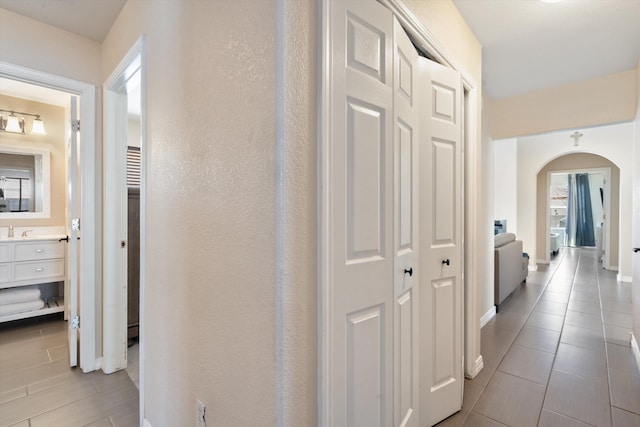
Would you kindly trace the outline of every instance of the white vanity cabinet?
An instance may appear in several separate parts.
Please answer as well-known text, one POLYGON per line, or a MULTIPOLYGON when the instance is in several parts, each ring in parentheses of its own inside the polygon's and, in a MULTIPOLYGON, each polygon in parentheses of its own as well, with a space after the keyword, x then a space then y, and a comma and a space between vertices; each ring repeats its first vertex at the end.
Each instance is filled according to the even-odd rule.
POLYGON ((66 249, 65 242, 59 241, 59 236, 47 238, 35 238, 8 240, 0 240, 0 289, 13 288, 31 285, 42 285, 41 290, 43 297, 47 303, 43 309, 5 315, 0 315, 0 322, 20 319, 64 311, 63 286, 65 279, 66 249))

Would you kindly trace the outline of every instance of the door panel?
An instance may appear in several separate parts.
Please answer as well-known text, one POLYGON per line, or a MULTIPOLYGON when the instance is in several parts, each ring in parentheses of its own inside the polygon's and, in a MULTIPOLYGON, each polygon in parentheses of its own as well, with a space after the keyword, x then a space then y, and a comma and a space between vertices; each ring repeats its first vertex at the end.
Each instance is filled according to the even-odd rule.
POLYGON ((329 389, 327 394, 330 408, 328 426, 388 426, 392 424, 393 404, 393 245, 393 161, 392 90, 392 17, 389 11, 377 3, 353 0, 332 2, 332 113, 333 127, 330 139, 330 168, 329 215, 330 303, 331 307, 329 389))
POLYGON ((384 110, 371 106, 366 105, 361 100, 349 99, 347 106, 347 168, 346 172, 347 184, 347 243, 348 251, 347 262, 361 261, 373 257, 382 257, 385 244, 385 232, 386 220, 384 183, 385 177, 385 159, 384 116, 384 110))
POLYGON ((394 273, 394 355, 395 393, 394 426, 417 426, 419 421, 418 408, 418 317, 418 287, 420 273, 418 253, 418 139, 419 123, 417 103, 418 98, 416 72, 418 53, 398 21, 394 17, 394 103, 393 107, 394 121, 394 240, 395 250, 394 273))
POLYGON ((380 305, 357 313, 347 315, 347 347, 347 370, 349 374, 347 380, 347 395, 348 425, 361 426, 384 426, 384 403, 378 397, 385 392, 385 371, 384 358, 385 332, 383 326, 386 320, 384 314, 384 306, 380 305))
POLYGON ((420 157, 420 239, 422 243, 420 255, 420 379, 421 425, 433 425, 461 409, 463 388, 462 339, 462 212, 462 132, 461 115, 462 85, 459 73, 423 58, 419 58, 421 90, 420 157))

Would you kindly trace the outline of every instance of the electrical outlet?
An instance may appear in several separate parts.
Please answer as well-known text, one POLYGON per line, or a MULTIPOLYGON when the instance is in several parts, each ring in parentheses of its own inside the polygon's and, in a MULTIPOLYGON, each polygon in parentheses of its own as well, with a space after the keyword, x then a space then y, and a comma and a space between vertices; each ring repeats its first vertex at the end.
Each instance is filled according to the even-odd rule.
POLYGON ((201 400, 196 399, 196 413, 197 419, 196 426, 199 427, 206 427, 206 419, 205 417, 206 413, 206 409, 205 404, 200 401, 201 400))

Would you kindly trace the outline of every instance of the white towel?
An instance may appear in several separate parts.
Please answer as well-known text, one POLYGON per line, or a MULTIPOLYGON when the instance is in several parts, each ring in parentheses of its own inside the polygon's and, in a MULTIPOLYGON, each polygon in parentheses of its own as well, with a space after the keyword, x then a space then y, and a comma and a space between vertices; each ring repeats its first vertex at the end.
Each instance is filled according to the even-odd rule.
POLYGON ((0 305, 0 316, 8 315, 42 309, 46 305, 42 299, 37 299, 39 300, 28 302, 24 302, 6 305, 0 305))
POLYGON ((37 300, 41 298, 41 293, 40 288, 36 285, 32 285, 34 286, 29 286, 5 289, 0 289, 0 305, 6 305, 10 304, 28 302, 32 302, 37 300))

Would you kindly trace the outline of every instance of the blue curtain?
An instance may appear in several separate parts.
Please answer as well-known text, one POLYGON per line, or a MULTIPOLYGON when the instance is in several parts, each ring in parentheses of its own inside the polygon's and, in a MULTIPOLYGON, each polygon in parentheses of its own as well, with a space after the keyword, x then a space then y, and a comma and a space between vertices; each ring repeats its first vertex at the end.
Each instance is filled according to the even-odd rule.
POLYGON ((595 246, 594 226, 593 222, 592 207, 590 194, 588 174, 576 174, 577 206, 576 212, 577 216, 576 233, 576 246, 595 246))
POLYGON ((591 199, 590 194, 588 174, 576 174, 574 175, 569 175, 568 190, 568 205, 566 229, 569 246, 595 246, 595 241, 591 199))

